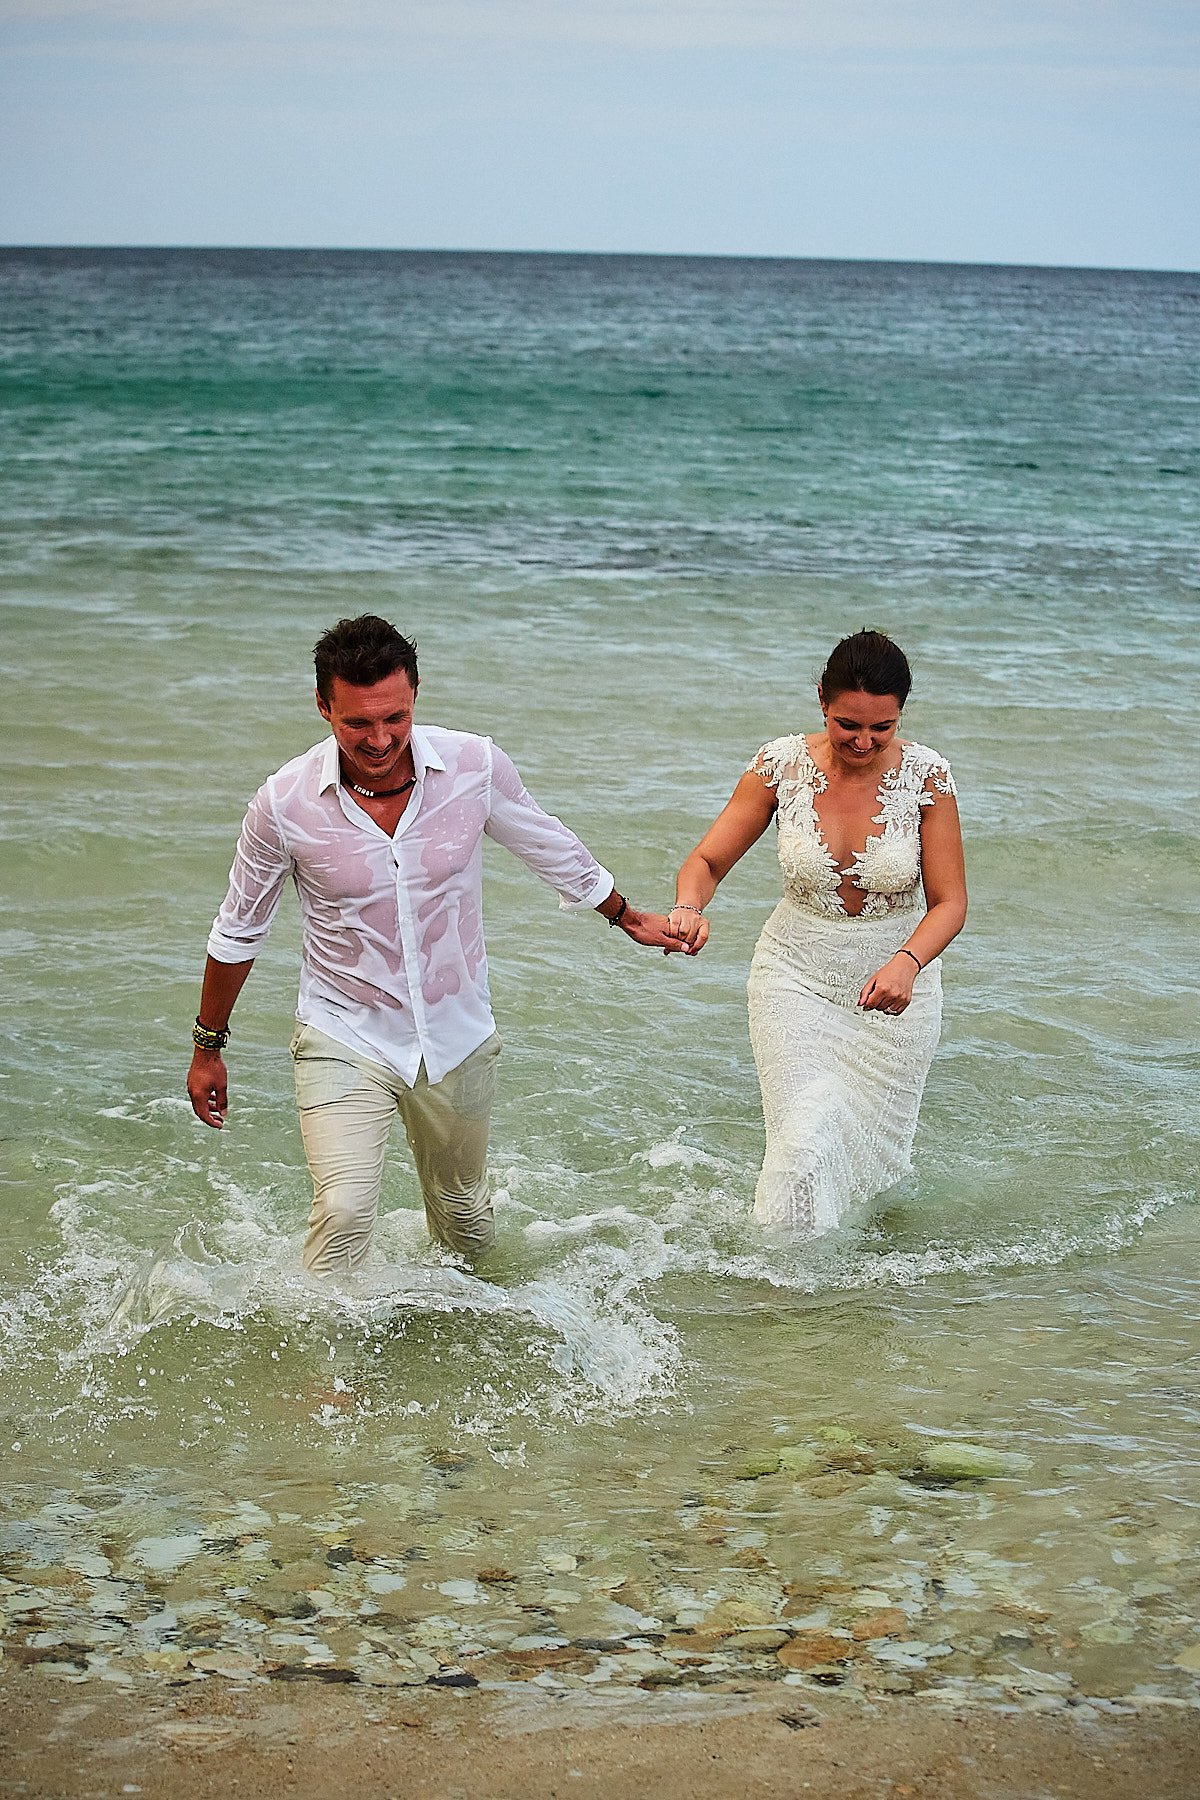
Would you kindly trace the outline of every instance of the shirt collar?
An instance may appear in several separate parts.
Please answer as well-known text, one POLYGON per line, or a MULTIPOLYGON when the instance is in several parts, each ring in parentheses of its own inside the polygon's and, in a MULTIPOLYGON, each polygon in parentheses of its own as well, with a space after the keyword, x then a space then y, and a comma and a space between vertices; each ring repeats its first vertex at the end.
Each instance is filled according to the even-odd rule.
MULTIPOLYGON (((428 735, 420 726, 414 725, 411 734, 411 746, 413 754, 414 770, 418 783, 422 781, 428 769, 443 771, 446 765, 432 744, 428 735)), ((331 736, 322 745, 319 792, 323 793, 340 784, 340 760, 336 739, 331 736)))
POLYGON ((428 769, 444 771, 446 766, 423 727, 414 724, 411 735, 415 773, 420 781, 428 769))

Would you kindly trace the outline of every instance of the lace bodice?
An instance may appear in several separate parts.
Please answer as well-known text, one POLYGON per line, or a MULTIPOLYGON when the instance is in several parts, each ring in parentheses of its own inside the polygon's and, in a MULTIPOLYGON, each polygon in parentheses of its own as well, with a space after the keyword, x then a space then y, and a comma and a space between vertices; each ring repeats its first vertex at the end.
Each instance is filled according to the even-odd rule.
POLYGON ((803 734, 778 738, 762 747, 748 767, 777 792, 778 853, 787 896, 799 907, 826 917, 874 919, 915 909, 921 902, 920 809, 933 804, 937 795, 957 792, 949 767, 938 753, 914 742, 903 745, 900 767, 884 772, 878 791, 879 810, 871 822, 881 827, 845 869, 839 867, 824 841, 815 809, 815 797, 827 789, 827 778, 815 763, 803 734), (849 915, 839 889, 847 878, 867 895, 860 913, 849 915))

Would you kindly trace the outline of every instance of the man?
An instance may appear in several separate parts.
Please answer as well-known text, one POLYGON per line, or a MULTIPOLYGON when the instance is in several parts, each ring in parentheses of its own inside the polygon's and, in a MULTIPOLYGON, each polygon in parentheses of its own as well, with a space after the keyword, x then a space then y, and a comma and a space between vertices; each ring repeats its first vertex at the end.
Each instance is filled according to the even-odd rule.
POLYGON ((193 1110, 209 1127, 222 1128, 227 1112, 227 1074, 223 1057, 233 1005, 269 932, 288 876, 297 886, 303 921, 302 969, 292 1050, 302 1137, 315 1189, 303 1261, 318 1275, 356 1270, 368 1253, 378 1206, 388 1137, 398 1111, 414 1156, 431 1234, 454 1250, 475 1258, 495 1242, 484 1164, 500 1043, 490 1008, 482 916, 482 840, 485 833, 504 845, 558 891, 563 908, 591 907, 635 941, 669 951, 680 948, 663 917, 634 909, 574 833, 542 810, 524 788, 513 763, 488 737, 415 724, 418 675, 415 647, 387 622, 368 614, 333 626, 315 646, 316 704, 333 734, 267 779, 246 813, 226 895, 211 932, 187 1087, 193 1110))

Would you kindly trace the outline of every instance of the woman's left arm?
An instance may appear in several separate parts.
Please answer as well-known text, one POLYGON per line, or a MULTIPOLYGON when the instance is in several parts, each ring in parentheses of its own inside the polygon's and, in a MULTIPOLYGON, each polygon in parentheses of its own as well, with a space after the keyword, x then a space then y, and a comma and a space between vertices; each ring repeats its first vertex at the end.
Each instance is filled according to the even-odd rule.
POLYGON ((933 804, 923 808, 920 822, 922 877, 928 908, 900 951, 867 982, 859 997, 859 1004, 865 1009, 901 1013, 908 1005, 917 971, 938 956, 960 932, 967 916, 967 895, 962 836, 955 795, 937 792, 933 804))

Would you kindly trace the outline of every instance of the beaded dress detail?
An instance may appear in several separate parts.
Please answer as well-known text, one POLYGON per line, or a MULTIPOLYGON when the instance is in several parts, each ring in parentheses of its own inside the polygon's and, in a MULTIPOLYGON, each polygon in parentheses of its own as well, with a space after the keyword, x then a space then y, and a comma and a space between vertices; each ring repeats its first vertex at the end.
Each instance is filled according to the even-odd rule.
POLYGON ((941 1025, 941 978, 937 960, 917 975, 910 1006, 899 1016, 861 1010, 856 1003, 864 983, 907 939, 926 905, 921 879, 921 810, 956 790, 948 765, 936 752, 913 742, 903 745, 900 765, 881 777, 874 832, 847 868, 839 868, 822 837, 815 802, 828 784, 801 735, 779 738, 764 746, 749 765, 777 794, 777 842, 785 893, 757 940, 748 983, 750 1036, 763 1096, 766 1153, 755 1196, 754 1216, 766 1226, 815 1237, 836 1227, 850 1207, 892 1185, 909 1167, 919 1107, 941 1025), (847 880, 864 895, 860 912, 849 912, 839 890, 847 880))

